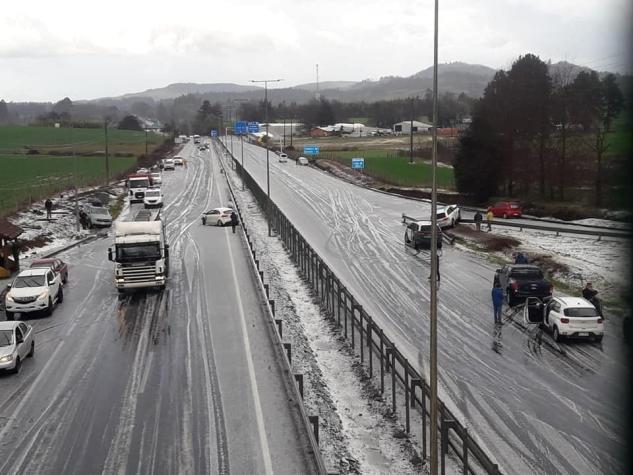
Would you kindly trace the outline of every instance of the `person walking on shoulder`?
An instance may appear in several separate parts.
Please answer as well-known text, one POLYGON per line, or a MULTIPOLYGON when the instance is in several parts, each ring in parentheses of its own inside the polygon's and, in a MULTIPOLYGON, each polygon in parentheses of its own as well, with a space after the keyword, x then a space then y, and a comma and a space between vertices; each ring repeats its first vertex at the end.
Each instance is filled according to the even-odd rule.
POLYGON ((481 224, 483 220, 483 217, 479 210, 477 211, 474 216, 474 221, 476 225, 476 229, 478 232, 481 231, 481 224))
POLYGON ((51 200, 50 199, 46 199, 45 203, 46 217, 47 220, 50 220, 52 215, 52 208, 53 204, 51 200))
POLYGON ((230 216, 231 220, 232 232, 235 233, 235 230, 238 223, 238 219, 237 214, 233 211, 230 216))
POLYGON ((492 229, 491 225, 493 220, 494 216, 491 209, 488 209, 487 213, 486 214, 487 226, 488 226, 487 230, 490 232, 492 229))
POLYGON ((491 293, 493 305, 494 313, 494 324, 502 324, 502 311, 504 296, 504 292, 499 282, 495 282, 491 293))

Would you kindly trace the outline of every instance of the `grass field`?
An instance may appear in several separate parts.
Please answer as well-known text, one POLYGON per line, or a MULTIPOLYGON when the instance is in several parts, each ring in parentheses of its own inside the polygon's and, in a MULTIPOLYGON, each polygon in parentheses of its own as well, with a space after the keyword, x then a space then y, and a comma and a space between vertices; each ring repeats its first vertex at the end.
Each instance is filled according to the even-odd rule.
MULTIPOLYGON (((25 153, 29 150, 38 150, 41 155, 53 152, 90 154, 105 151, 105 138, 104 129, 56 128, 52 127, 18 126, 9 125, 0 127, 0 154, 18 154, 25 153)), ((145 132, 121 130, 110 128, 108 134, 109 152, 114 153, 125 153, 139 155, 145 152, 145 132)), ((155 146, 160 145, 164 139, 161 135, 154 133, 148 133, 147 138, 150 152, 155 146)))
MULTIPOLYGON (((357 157, 365 157, 365 168, 364 173, 392 184, 402 186, 420 187, 431 186, 431 167, 427 162, 417 161, 410 165, 407 157, 398 157, 393 150, 367 150, 362 152, 356 151, 344 151, 330 152, 323 155, 324 158, 331 158, 339 161, 351 167, 351 159, 357 157)), ((453 169, 448 167, 437 167, 437 183, 439 188, 450 190, 454 188, 454 180, 453 169)))
MULTIPOLYGON (((21 155, 0 154, 0 211, 0 216, 5 215, 28 203, 73 187, 73 175, 76 169, 77 183, 78 187, 99 183, 105 179, 105 158, 101 156, 79 156, 75 157, 67 156, 21 155)), ((136 164, 136 157, 110 157, 110 176, 114 176, 128 169, 136 164)))

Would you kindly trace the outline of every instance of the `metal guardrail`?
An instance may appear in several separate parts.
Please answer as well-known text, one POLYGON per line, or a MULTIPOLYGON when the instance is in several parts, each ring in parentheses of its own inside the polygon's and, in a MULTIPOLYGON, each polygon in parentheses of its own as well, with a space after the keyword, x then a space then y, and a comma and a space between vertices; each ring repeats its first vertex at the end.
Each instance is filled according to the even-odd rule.
MULTIPOLYGON (((372 380, 375 376, 380 378, 380 393, 385 393, 386 384, 390 384, 392 412, 397 413, 397 384, 404 392, 405 431, 411 433, 411 409, 417 409, 422 417, 422 458, 427 461, 431 445, 426 433, 430 426, 430 388, 427 382, 398 349, 396 345, 384 332, 289 220, 273 202, 269 202, 264 191, 248 172, 241 167, 239 160, 234 158, 233 163, 236 170, 255 197, 278 236, 283 242, 287 251, 307 283, 311 286, 325 313, 342 331, 351 344, 353 351, 360 356, 360 361, 372 380)), ((446 456, 449 452, 459 460, 464 474, 485 472, 494 475, 501 474, 498 465, 470 434, 467 428, 461 424, 444 403, 438 400, 441 473, 445 474, 446 456)))

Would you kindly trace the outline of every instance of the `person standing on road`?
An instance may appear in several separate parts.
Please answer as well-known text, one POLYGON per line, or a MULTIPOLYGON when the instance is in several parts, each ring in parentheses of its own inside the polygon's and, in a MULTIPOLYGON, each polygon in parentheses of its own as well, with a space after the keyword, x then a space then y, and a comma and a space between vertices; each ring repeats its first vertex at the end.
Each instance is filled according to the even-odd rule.
POLYGON ((522 252, 518 252, 515 257, 515 264, 528 264, 528 260, 527 258, 522 252))
POLYGON ((235 233, 235 230, 238 223, 238 219, 237 214, 233 211, 230 216, 231 220, 232 232, 235 233))
POLYGON ((19 253, 20 255, 18 243, 16 238, 16 240, 14 240, 11 246, 11 250, 16 269, 19 273, 20 266, 19 263, 19 253))
POLYGON ((499 282, 495 282, 491 293, 493 305, 494 313, 494 324, 502 324, 502 311, 504 296, 504 292, 499 282))
POLYGON ((491 225, 493 220, 494 216, 491 209, 489 209, 486 214, 486 217, 488 229, 486 229, 490 232, 492 229, 491 225))
POLYGON ((483 217, 479 210, 477 211, 474 216, 474 221, 476 225, 476 229, 478 232, 481 231, 481 224, 483 220, 483 217))
POLYGON ((46 199, 45 203, 46 217, 47 220, 50 220, 52 215, 52 208, 53 204, 51 200, 50 199, 46 199))

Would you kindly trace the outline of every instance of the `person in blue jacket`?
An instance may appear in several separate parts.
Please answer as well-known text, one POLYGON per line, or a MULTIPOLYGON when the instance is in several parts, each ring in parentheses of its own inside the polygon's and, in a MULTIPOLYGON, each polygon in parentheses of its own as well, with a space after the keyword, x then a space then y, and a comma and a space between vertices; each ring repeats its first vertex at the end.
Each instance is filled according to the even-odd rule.
POLYGON ((518 252, 516 255, 515 260, 515 264, 528 264, 528 260, 526 256, 521 252, 518 252))
POLYGON ((494 286, 491 293, 494 311, 494 320, 495 324, 502 324, 502 309, 504 298, 504 292, 499 282, 495 282, 494 286))

